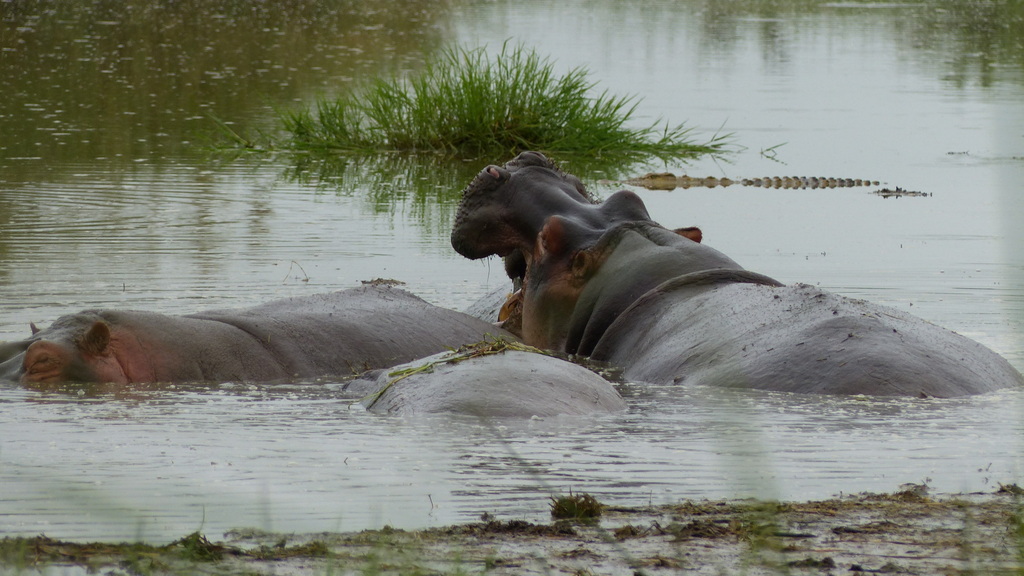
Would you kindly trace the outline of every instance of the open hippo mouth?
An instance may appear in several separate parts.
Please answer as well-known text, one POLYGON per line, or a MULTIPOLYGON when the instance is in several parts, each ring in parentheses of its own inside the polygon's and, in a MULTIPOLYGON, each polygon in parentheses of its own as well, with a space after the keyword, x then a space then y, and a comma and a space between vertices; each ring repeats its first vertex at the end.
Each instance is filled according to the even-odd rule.
MULTIPOLYGON (((651 220, 644 204, 634 192, 618 191, 602 203, 597 204, 578 178, 561 170, 554 162, 537 152, 524 152, 503 166, 489 165, 479 172, 464 190, 451 235, 452 246, 460 254, 473 260, 493 255, 507 257, 517 251, 527 255, 533 250, 536 239, 550 216, 557 215, 572 218, 583 225, 602 230, 615 223, 651 220)), ((521 266, 512 266, 517 271, 521 266)))
POLYGON ((503 166, 489 165, 479 172, 465 189, 456 216, 451 236, 452 247, 460 254, 473 260, 493 255, 505 257, 518 250, 529 251, 546 218, 551 214, 577 210, 594 205, 591 197, 579 179, 563 172, 551 161, 541 154, 534 152, 524 152, 503 166))

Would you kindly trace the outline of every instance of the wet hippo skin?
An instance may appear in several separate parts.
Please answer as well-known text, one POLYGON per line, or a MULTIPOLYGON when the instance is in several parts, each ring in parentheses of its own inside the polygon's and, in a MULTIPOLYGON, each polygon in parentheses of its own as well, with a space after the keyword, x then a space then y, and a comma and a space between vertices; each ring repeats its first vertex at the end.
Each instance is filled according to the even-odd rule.
POLYGON ((532 153, 499 170, 489 165, 466 189, 452 233, 452 246, 469 259, 519 251, 523 256, 522 336, 525 343, 621 365, 626 379, 661 384, 697 384, 791 392, 950 397, 982 393, 1024 384, 1021 375, 1005 359, 977 342, 897 310, 837 295, 805 285, 785 286, 771 278, 745 269, 721 252, 666 229, 652 221, 639 197, 627 191, 614 193, 602 206, 565 202, 565 190, 576 183, 540 154, 532 153))
POLYGON ((403 415, 451 413, 490 418, 520 418, 599 414, 625 410, 626 404, 611 383, 588 369, 565 360, 534 352, 507 350, 499 353, 458 358, 458 354, 444 353, 387 369, 371 371, 346 385, 346 392, 364 397, 362 403, 370 412, 403 415), (418 369, 429 364, 429 370, 418 369))
POLYGON ((143 311, 95 310, 64 316, 27 340, 0 345, 0 376, 26 384, 72 381, 89 382, 266 381, 350 375, 407 361, 482 339, 487 335, 512 337, 493 325, 461 313, 434 306, 405 291, 387 285, 369 285, 333 293, 279 300, 248 309, 209 311, 180 317, 143 311))

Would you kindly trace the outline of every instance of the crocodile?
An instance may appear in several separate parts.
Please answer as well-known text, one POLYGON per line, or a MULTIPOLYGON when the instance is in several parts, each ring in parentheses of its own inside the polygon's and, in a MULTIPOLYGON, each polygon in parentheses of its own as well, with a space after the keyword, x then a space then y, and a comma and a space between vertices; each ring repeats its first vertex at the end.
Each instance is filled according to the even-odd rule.
POLYGON ((638 186, 653 190, 672 190, 679 188, 705 187, 710 188, 737 185, 753 187, 798 189, 805 188, 831 188, 873 186, 879 185, 878 181, 862 179, 825 177, 781 176, 772 177, 732 179, 725 177, 692 177, 684 174, 678 176, 669 172, 661 173, 648 173, 638 177, 625 180, 621 183, 629 185, 638 186))
POLYGON ((917 197, 928 197, 933 196, 933 193, 929 193, 917 191, 906 190, 897 186, 894 189, 886 188, 874 191, 873 193, 884 198, 917 197))

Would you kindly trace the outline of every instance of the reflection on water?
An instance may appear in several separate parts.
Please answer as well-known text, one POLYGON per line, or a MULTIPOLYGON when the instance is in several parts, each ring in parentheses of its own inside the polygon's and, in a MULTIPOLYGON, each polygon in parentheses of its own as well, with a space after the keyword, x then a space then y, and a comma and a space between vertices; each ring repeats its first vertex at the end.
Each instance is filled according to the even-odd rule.
MULTIPOLYGON (((398 278, 432 302, 459 308, 504 280, 501 264, 464 261, 449 247, 448 230, 460 190, 483 165, 508 158, 453 161, 252 156, 235 160, 195 153, 212 113, 241 127, 273 129, 276 108, 302 103, 376 73, 414 69, 428 52, 448 43, 473 46, 514 38, 567 68, 586 65, 602 88, 642 96, 641 114, 686 122, 704 135, 725 127, 745 149, 723 159, 702 159, 688 165, 621 167, 623 177, 651 169, 710 176, 852 176, 934 194, 930 197, 883 200, 862 189, 776 190, 741 188, 638 191, 658 220, 673 226, 699 225, 707 242, 752 269, 789 282, 803 281, 895 306, 979 339, 1024 369, 1024 199, 1021 3, 727 2, 406 2, 376 2, 178 3, 92 3, 0 2, 0 268, 0 340, 25 337, 30 320, 44 326, 63 313, 88 307, 141 308, 176 314, 344 288, 374 277, 398 278)), ((942 491, 990 490, 996 482, 1021 482, 1021 392, 952 401, 829 399, 630 386, 628 413, 600 418, 490 423, 464 419, 396 420, 349 409, 335 382, 289 386, 60 391, 0 387, 0 534, 171 540, 200 527, 208 533, 239 526, 302 531, 441 524, 473 519, 483 511, 543 520, 549 491, 584 490, 616 505, 750 494, 803 499, 925 481, 942 491)), ((568 164, 601 194, 614 190, 599 179, 620 177, 582 163, 568 164)))
POLYGON ((448 4, 393 0, 375 2, 300 0, 258 3, 189 1, 166 4, 145 1, 53 2, 20 1, 0 3, 0 60, 5 74, 0 75, 0 133, 5 134, 0 150, 7 157, 37 157, 49 162, 91 160, 101 158, 167 158, 182 154, 211 124, 207 115, 249 123, 272 115, 271 106, 285 106, 324 90, 339 91, 355 79, 417 65, 425 51, 439 48, 448 4))
POLYGON ((468 300, 464 286, 443 287, 439 279, 481 269, 481 264, 461 260, 441 239, 446 238, 459 193, 422 184, 426 197, 411 193, 397 204, 370 194, 346 194, 295 184, 281 177, 281 165, 237 162, 217 167, 142 166, 115 175, 94 172, 90 166, 65 166, 75 177, 74 181, 8 188, 0 196, 0 211, 8 216, 2 228, 5 264, 0 275, 0 340, 25 337, 29 321, 44 326, 61 314, 89 307, 128 307, 180 313, 223 307, 242 307, 281 297, 346 288, 376 277, 398 278, 409 283, 412 290, 452 307, 468 300), (437 269, 439 261, 451 261, 449 271, 437 269))
MULTIPOLYGON (((388 214, 395 218, 399 210, 406 210, 404 217, 418 223, 426 230, 440 238, 450 233, 456 207, 461 199, 463 190, 479 171, 489 164, 502 164, 513 156, 494 158, 453 158, 439 154, 384 154, 372 156, 321 156, 301 154, 285 159, 289 166, 282 172, 282 179, 314 189, 319 193, 362 198, 366 201, 367 208, 377 214, 388 214)), ((562 168, 573 173, 590 175, 592 179, 613 180, 635 175, 636 168, 629 165, 610 164, 603 158, 563 156, 558 159, 562 168)))
POLYGON ((288 160, 289 165, 282 175, 287 179, 317 189, 320 193, 362 197, 373 212, 387 214, 394 217, 399 209, 409 210, 404 216, 420 223, 438 237, 449 233, 462 190, 488 160, 484 159, 454 159, 439 155, 384 154, 376 156, 346 156, 324 157, 301 155, 288 160))

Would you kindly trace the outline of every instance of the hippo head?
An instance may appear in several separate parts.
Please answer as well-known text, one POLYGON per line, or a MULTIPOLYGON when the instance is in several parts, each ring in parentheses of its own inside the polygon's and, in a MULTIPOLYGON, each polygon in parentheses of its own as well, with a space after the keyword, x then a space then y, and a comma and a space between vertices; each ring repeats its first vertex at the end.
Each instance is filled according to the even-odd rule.
POLYGON ((717 250, 699 244, 700 234, 696 229, 669 230, 649 221, 617 223, 602 229, 591 228, 573 219, 555 215, 549 218, 537 238, 523 285, 522 336, 524 341, 535 346, 588 356, 595 343, 621 312, 650 290, 671 279, 698 271, 742 268, 717 250))
POLYGON ((583 184, 575 177, 562 172, 556 165, 540 153, 524 152, 503 166, 488 165, 476 176, 463 192, 463 197, 457 212, 451 236, 452 245, 458 253, 472 260, 494 255, 508 256, 518 249, 529 250, 548 213, 552 211, 574 211, 593 204, 583 184))
POLYGON ((549 217, 535 240, 534 248, 527 259, 530 263, 526 270, 520 297, 520 333, 524 341, 539 348, 563 350, 567 335, 569 319, 586 284, 595 270, 600 255, 586 249, 599 239, 602 230, 588 227, 573 219, 556 215, 549 217))
POLYGON ((554 162, 538 152, 524 152, 501 167, 490 165, 483 169, 464 190, 451 235, 451 242, 456 251, 468 258, 475 259, 498 255, 505 258, 505 269, 511 279, 523 278, 536 238, 548 217, 557 214, 576 219, 594 228, 601 228, 615 222, 651 219, 644 204, 633 192, 619 191, 600 204, 595 203, 579 179, 562 171, 554 162))
MULTIPOLYGON (((538 255, 547 256, 547 259, 536 260, 538 269, 533 276, 535 283, 551 276, 551 268, 558 271, 558 262, 564 267, 567 263, 564 258, 566 246, 575 242, 581 244, 580 238, 571 238, 573 223, 555 215, 548 220, 534 248, 538 255), (553 256, 561 253, 562 257, 553 256), (544 267, 550 268, 545 272, 544 267)), ((515 291, 509 295, 499 312, 498 319, 502 328, 522 338, 524 292, 520 283, 515 291)), ((585 271, 593 268, 595 260, 588 260, 591 254, 581 251, 576 253, 578 260, 574 260, 575 274, 566 274, 565 269, 561 270, 567 285, 579 289, 585 271)), ((518 250, 505 259, 505 267, 510 278, 521 279, 525 277, 527 271, 525 254, 518 250)), ((696 227, 686 227, 673 230, 675 234, 699 244, 702 240, 702 231, 696 227)), ((590 231, 590 242, 596 237, 596 231, 590 231)), ((544 342, 550 342, 552 338, 546 337, 544 342)), ((539 287, 534 286, 535 294, 539 287)), ((535 297, 534 301, 542 301, 535 297)))
MULTIPOLYGON (((511 278, 523 278, 523 290, 509 306, 512 315, 521 314, 523 340, 536 346, 573 352, 570 316, 575 313, 577 301, 600 270, 615 244, 612 240, 600 241, 613 230, 623 226, 641 226, 659 231, 651 233, 670 243, 676 241, 697 246, 702 232, 696 228, 682 228, 674 232, 654 224, 640 196, 627 190, 616 192, 600 203, 592 202, 578 179, 565 173, 540 153, 526 152, 501 167, 487 166, 464 191, 452 233, 452 245, 461 255, 474 259, 494 255, 506 257, 506 270, 511 278)), ((661 275, 656 269, 652 274, 640 273, 645 286, 648 279, 661 275)))
POLYGON ((37 339, 28 346, 24 353, 20 380, 22 384, 65 382, 103 382, 126 383, 128 378, 112 352, 110 346, 112 337, 109 325, 102 320, 92 316, 83 314, 60 318, 49 328, 38 334, 37 339))

